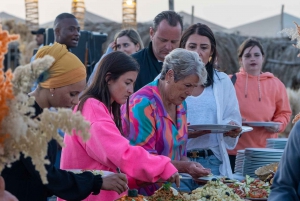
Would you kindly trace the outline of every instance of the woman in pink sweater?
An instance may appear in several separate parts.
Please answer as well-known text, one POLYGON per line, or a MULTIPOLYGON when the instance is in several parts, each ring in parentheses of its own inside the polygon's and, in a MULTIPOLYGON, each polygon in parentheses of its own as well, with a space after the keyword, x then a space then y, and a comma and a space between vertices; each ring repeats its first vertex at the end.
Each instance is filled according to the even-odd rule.
MULTIPOLYGON (((129 188, 137 188, 139 183, 154 182, 161 178, 168 181, 175 182, 179 186, 179 176, 175 167, 171 164, 171 160, 167 157, 163 156, 155 156, 150 154, 143 148, 139 146, 131 146, 126 138, 124 138, 121 124, 120 105, 125 104, 128 98, 133 92, 134 84, 139 71, 139 67, 135 60, 129 56, 121 52, 113 52, 106 56, 100 63, 92 83, 83 93, 80 99, 80 103, 75 107, 75 111, 80 110, 82 114, 91 124, 90 132, 92 137, 85 143, 76 135, 70 136, 65 136, 64 141, 66 145, 62 150, 61 165, 61 169, 79 169, 102 170, 116 172, 117 167, 128 176, 128 184, 129 188)), ((116 192, 102 190, 99 195, 91 195, 85 200, 92 201, 101 200, 112 201, 120 197, 116 192)))
POLYGON ((284 131, 289 121, 290 121, 291 111, 285 86, 279 79, 269 72, 262 72, 262 66, 264 58, 264 52, 261 43, 255 39, 250 38, 244 41, 239 48, 238 53, 239 61, 241 65, 240 72, 235 74, 236 78, 234 85, 239 104, 240 111, 243 119, 250 122, 253 121, 268 122, 272 121, 282 123, 277 125, 265 127, 253 127, 253 131, 245 133, 239 138, 237 146, 232 150, 228 150, 230 160, 232 169, 234 167, 237 150, 241 150, 247 148, 266 148, 266 138, 278 138, 278 133, 284 131))

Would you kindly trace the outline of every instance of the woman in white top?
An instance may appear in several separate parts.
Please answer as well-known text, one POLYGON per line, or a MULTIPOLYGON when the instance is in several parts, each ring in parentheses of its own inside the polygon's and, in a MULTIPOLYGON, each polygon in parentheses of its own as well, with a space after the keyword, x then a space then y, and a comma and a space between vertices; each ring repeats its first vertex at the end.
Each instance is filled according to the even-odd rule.
MULTIPOLYGON (((217 53, 216 48, 216 41, 213 33, 209 27, 203 24, 198 23, 191 26, 183 33, 180 43, 180 47, 189 50, 197 52, 205 64, 208 75, 207 83, 203 86, 198 86, 193 92, 192 96, 187 97, 186 101, 187 105, 187 120, 190 125, 205 124, 228 124, 241 126, 242 121, 234 87, 230 79, 225 73, 219 72, 213 67, 216 60, 217 53)), ((200 131, 196 132, 189 132, 189 137, 194 137, 196 138, 189 139, 187 144, 188 156, 191 160, 199 162, 204 168, 210 168, 212 173, 215 175, 221 175, 232 178, 232 173, 230 164, 226 149, 232 149, 236 146, 241 128, 236 129, 236 130, 222 134, 218 133, 209 133, 200 131)), ((183 181, 185 185, 180 185, 182 189, 186 185, 191 190, 196 188, 197 184, 191 181, 187 182, 183 181)))

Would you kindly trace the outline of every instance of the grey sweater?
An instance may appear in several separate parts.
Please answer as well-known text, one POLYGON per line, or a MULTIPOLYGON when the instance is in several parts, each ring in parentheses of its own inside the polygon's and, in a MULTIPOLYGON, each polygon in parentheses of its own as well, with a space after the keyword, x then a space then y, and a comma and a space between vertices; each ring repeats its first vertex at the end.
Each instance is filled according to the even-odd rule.
POLYGON ((294 126, 289 136, 289 139, 286 146, 285 150, 280 162, 277 172, 276 172, 268 201, 296 201, 300 200, 300 120, 294 126))

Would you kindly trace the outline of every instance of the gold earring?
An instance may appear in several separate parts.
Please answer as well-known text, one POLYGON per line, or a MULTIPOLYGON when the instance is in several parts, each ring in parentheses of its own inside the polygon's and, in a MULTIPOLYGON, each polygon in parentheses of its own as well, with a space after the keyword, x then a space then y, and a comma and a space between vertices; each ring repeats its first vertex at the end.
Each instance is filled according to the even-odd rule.
POLYGON ((212 56, 209 57, 209 62, 211 62, 212 58, 212 56))

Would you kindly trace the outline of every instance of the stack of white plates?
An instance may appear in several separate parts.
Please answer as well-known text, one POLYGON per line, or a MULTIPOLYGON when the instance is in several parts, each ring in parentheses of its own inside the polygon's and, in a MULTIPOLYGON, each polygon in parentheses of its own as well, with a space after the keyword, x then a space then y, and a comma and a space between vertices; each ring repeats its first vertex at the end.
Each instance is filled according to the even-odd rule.
POLYGON ((243 176, 248 175, 252 177, 255 177, 255 173, 254 173, 257 168, 267 165, 272 163, 279 162, 283 153, 284 150, 280 149, 260 148, 246 148, 245 151, 244 156, 245 154, 243 170, 242 174, 245 175, 243 176))
POLYGON ((242 174, 243 171, 244 157, 245 150, 238 150, 237 152, 235 164, 235 168, 234 172, 238 174, 238 173, 242 174))
POLYGON ((266 148, 279 149, 284 149, 286 144, 288 140, 288 138, 269 138, 268 140, 267 138, 267 143, 266 148))

